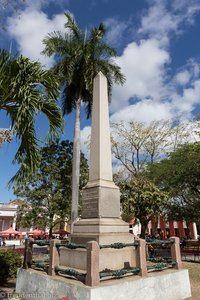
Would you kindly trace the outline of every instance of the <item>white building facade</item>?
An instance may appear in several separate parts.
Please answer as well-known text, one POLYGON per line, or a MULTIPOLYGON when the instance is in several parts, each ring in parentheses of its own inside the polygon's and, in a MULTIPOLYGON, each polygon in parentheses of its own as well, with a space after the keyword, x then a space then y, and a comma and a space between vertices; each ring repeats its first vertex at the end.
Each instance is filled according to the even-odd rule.
POLYGON ((10 227, 12 226, 14 230, 16 227, 16 221, 17 209, 18 205, 16 204, 8 203, 10 204, 0 204, 0 231, 2 231, 6 230, 10 227))

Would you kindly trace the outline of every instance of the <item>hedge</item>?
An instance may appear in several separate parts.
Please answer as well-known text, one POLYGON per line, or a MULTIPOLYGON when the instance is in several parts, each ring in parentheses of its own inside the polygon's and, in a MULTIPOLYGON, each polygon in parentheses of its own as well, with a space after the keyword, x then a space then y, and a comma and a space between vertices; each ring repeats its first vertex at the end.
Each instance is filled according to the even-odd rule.
POLYGON ((22 266, 22 260, 20 254, 12 251, 9 251, 5 252, 0 252, 0 284, 3 283, 5 283, 8 279, 9 278, 15 278, 17 273, 17 269, 22 266))

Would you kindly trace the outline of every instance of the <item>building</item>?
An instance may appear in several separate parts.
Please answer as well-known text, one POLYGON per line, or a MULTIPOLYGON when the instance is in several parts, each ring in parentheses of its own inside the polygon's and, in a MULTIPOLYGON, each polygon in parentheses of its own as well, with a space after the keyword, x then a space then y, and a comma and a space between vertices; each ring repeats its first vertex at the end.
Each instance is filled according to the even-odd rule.
MULTIPOLYGON (((171 236, 176 236, 180 238, 181 239, 187 237, 187 238, 196 239, 198 238, 197 229, 196 223, 192 222, 191 221, 188 225, 185 221, 166 221, 163 217, 159 217, 158 220, 157 231, 160 235, 161 237, 166 238, 170 237, 171 236)), ((148 225, 147 230, 148 234, 151 235, 155 232, 156 226, 155 218, 152 218, 152 219, 148 225)))
MULTIPOLYGON (((185 237, 187 237, 193 239, 197 239, 198 237, 197 228, 196 223, 192 222, 188 224, 187 225, 185 221, 166 221, 163 217, 159 217, 158 219, 157 226, 156 223, 155 217, 152 217, 152 218, 147 227, 146 232, 148 235, 153 236, 155 233, 155 231, 159 234, 161 238, 168 238, 171 236, 176 236, 180 238, 181 239, 185 237)), ((140 223, 135 225, 133 220, 131 220, 129 224, 129 231, 135 235, 140 235, 141 229, 140 223)))
POLYGON ((16 219, 17 209, 18 205, 11 202, 12 203, 4 204, 0 204, 0 231, 2 231, 6 230, 11 226, 12 226, 14 230, 16 227, 16 219))
MULTIPOLYGON (((18 199, 15 200, 8 203, 2 204, 4 203, 0 203, 0 231, 2 231, 6 230, 10 227, 12 226, 14 230, 15 228, 16 230, 16 222, 17 212, 18 206, 22 205, 24 203, 22 200, 18 199)), ((26 231, 25 229, 21 228, 17 228, 18 230, 23 232, 26 231)))

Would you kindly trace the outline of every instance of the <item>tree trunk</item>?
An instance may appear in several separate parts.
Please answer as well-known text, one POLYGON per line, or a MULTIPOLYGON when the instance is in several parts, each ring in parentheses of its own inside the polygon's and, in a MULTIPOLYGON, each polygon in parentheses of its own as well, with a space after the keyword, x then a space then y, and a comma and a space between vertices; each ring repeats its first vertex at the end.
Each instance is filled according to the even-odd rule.
POLYGON ((49 239, 53 238, 52 237, 52 235, 54 224, 53 222, 54 214, 50 214, 50 220, 49 233, 49 239))
POLYGON ((154 232, 151 233, 154 235, 156 235, 154 234, 158 231, 158 227, 159 223, 158 225, 159 218, 158 214, 155 213, 155 225, 154 232))
POLYGON ((51 224, 49 231, 49 239, 53 238, 52 237, 52 234, 53 228, 51 224))
POLYGON ((147 225, 149 223, 145 221, 146 222, 139 221, 141 222, 141 233, 140 238, 145 239, 147 225))
POLYGON ((71 215, 71 233, 73 233, 73 226, 75 222, 78 217, 78 211, 79 193, 79 189, 80 169, 80 111, 81 101, 79 98, 76 103, 76 114, 75 121, 74 134, 73 153, 73 157, 72 176, 72 196, 71 215))

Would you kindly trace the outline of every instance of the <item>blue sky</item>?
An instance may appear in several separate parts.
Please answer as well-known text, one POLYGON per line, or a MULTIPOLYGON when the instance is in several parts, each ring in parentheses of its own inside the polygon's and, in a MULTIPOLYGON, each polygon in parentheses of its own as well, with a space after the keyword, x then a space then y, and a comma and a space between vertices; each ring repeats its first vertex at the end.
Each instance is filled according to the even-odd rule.
MULTIPOLYGON (((62 30, 66 19, 63 12, 68 11, 73 14, 76 20, 81 27, 89 31, 91 27, 96 26, 103 21, 107 28, 107 41, 117 49, 118 56, 114 59, 120 66, 127 79, 123 87, 119 86, 114 86, 112 101, 110 108, 111 121, 132 120, 146 122, 163 119, 178 119, 189 120, 193 118, 195 114, 200 113, 200 0, 115 0, 63 0, 53 1, 42 0, 10 1, 11 3, 18 2, 18 11, 12 9, 12 5, 4 9, 1 4, 6 1, 0 0, 0 15, 8 31, 0 31, 0 47, 8 49, 12 48, 13 54, 21 53, 33 60, 39 60, 47 68, 52 67, 55 58, 48 58, 41 55, 43 48, 42 40, 49 33, 55 30, 62 30)), ((7 183, 17 170, 17 166, 11 163, 17 148, 17 143, 14 139, 10 144, 4 144, 0 150, 0 202, 7 202, 15 197, 7 187, 7 183)), ((83 110, 81 117, 82 139, 82 149, 85 149, 84 142, 90 131, 90 121, 87 121, 83 110)), ((65 138, 73 139, 73 125, 74 115, 72 114, 66 118, 65 138)), ((47 130, 46 124, 40 115, 37 124, 37 131, 43 139, 47 130)), ((10 123, 3 112, 0 112, 0 128, 10 127, 10 123)))

